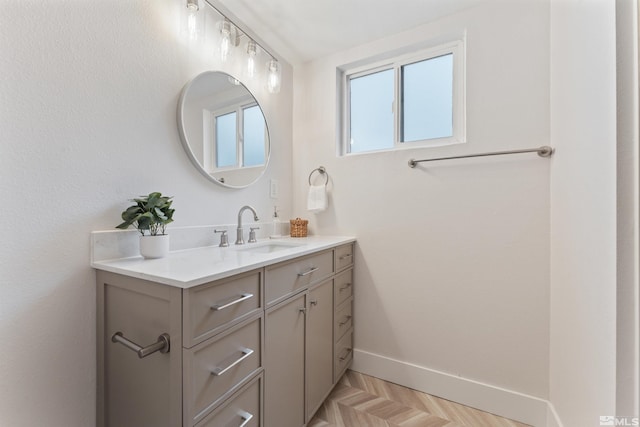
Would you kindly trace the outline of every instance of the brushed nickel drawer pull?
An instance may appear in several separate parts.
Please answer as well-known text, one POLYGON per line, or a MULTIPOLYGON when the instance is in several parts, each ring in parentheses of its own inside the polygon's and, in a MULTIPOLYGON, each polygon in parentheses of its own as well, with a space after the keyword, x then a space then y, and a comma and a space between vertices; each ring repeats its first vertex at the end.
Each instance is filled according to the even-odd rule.
POLYGON ((339 323, 340 328, 341 327, 348 323, 349 321, 352 317, 351 315, 347 315, 345 318, 345 320, 339 323))
POLYGON ((347 255, 340 256, 339 259, 341 261, 347 258, 349 258, 353 256, 352 254, 345 254, 347 255))
POLYGON ((240 415, 240 416, 243 421, 238 427, 245 427, 250 421, 253 417, 253 414, 251 414, 245 411, 240 411, 238 415, 240 415))
POLYGON ((346 360, 352 351, 352 348, 348 348, 345 350, 347 350, 344 356, 340 357, 339 360, 342 361, 346 360))
POLYGON ((236 299, 228 303, 221 305, 217 304, 211 307, 212 310, 217 311, 222 310, 240 302, 244 301, 253 297, 254 295, 250 293, 243 293, 236 299))
POLYGON ((313 267, 307 271, 303 273, 298 273, 299 278, 300 277, 303 277, 308 275, 318 270, 320 268, 316 267, 313 267))
POLYGON ((343 286, 339 288, 339 292, 341 292, 347 289, 351 286, 352 286, 352 283, 348 283, 343 286))
POLYGON ((144 358, 158 351, 162 353, 168 353, 170 350, 170 336, 165 333, 161 334, 156 342, 145 347, 142 347, 124 336, 122 332, 118 331, 112 336, 111 341, 115 343, 120 343, 129 349, 137 353, 139 358, 144 358))
POLYGON ((239 351, 243 354, 242 355, 241 357, 237 359, 225 368, 215 367, 211 372, 212 375, 220 376, 222 375, 230 369, 238 364, 251 355, 254 351, 254 350, 246 348, 244 348, 239 351))
POLYGON ((318 302, 318 300, 311 300, 310 303, 310 305, 315 306, 317 306, 318 302))

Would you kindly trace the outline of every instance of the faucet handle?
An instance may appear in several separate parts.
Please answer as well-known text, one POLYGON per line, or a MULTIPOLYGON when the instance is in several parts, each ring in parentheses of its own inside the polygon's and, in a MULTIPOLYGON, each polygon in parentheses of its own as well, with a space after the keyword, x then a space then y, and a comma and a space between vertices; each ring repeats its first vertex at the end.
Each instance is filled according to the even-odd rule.
POLYGON ((227 230, 220 230, 214 229, 214 233, 221 233, 219 247, 228 247, 229 245, 228 241, 227 230))
POLYGON ((250 227, 250 230, 248 243, 257 243, 255 230, 260 229, 260 227, 250 227))

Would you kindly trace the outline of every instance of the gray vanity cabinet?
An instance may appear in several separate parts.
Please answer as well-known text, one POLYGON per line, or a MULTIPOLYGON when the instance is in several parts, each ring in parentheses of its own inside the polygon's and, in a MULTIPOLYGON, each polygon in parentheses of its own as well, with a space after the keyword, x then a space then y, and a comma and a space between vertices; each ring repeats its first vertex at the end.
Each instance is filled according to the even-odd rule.
POLYGON ((333 298, 333 279, 320 284, 309 291, 307 314, 306 365, 306 393, 307 423, 320 406, 333 386, 333 337, 332 333, 334 309, 333 298))
POLYGON ((305 422, 304 391, 305 377, 304 379, 305 327, 306 294, 302 293, 266 310, 265 355, 265 427, 275 427, 302 426, 305 422))
POLYGON ((182 364, 181 289, 103 271, 97 271, 97 310, 98 329, 97 338, 97 427, 138 427, 142 426, 173 427, 182 425, 182 364), (121 344, 112 342, 111 337, 117 332, 123 333, 124 337, 142 346, 155 342, 160 334, 167 333, 170 337, 170 351, 166 353, 155 353, 141 359, 132 351, 121 344))
POLYGON ((297 260, 267 267, 265 273, 266 314, 265 321, 265 427, 301 427, 311 419, 351 361, 350 353, 344 352, 352 347, 352 335, 340 335, 342 350, 338 356, 335 347, 337 338, 334 333, 336 308, 342 305, 352 294, 352 271, 349 267, 353 265, 353 244, 348 244, 297 260), (342 272, 336 277, 336 271, 342 272), (336 282, 340 287, 336 289, 336 282))
POLYGON ((333 387, 333 280, 331 279, 312 287, 309 291, 297 295, 267 310, 266 318, 265 353, 266 386, 265 393, 265 411, 266 427, 276 427, 301 426, 308 422, 333 387))
POLYGON ((97 273, 97 427, 304 427, 351 363, 353 330, 351 319, 353 272, 353 244, 349 243, 277 263, 259 266, 255 269, 218 280, 187 288, 159 283, 99 269, 97 273))
POLYGON ((353 268, 348 268, 337 274, 334 280, 334 308, 335 312, 334 317, 334 343, 333 347, 334 351, 334 381, 336 382, 344 373, 352 361, 353 355, 353 323, 352 319, 353 297, 353 268))
MULTIPOLYGON (((98 307, 97 337, 98 355, 98 410, 97 423, 99 427, 186 427, 210 425, 210 414, 224 403, 228 405, 240 398, 242 388, 261 374, 264 365, 262 360, 264 328, 263 290, 263 268, 187 289, 183 289, 104 271, 97 271, 98 307), (159 335, 165 333, 170 337, 168 352, 154 352, 140 359, 136 353, 136 346, 143 347, 156 341, 159 335), (113 337, 118 333, 134 344, 128 348, 120 342, 113 342, 113 337)), ((247 391, 243 403, 250 405, 243 408, 247 421, 246 426, 261 426, 261 404, 255 404, 255 393, 247 391)), ((260 382, 252 390, 262 391, 260 382)))
POLYGON ((262 394, 262 380, 263 376, 259 375, 242 388, 238 393, 237 397, 224 402, 201 422, 196 427, 259 427, 263 425, 261 421, 259 409, 261 404, 260 398, 262 394), (246 408, 256 408, 252 412, 248 412, 246 408))

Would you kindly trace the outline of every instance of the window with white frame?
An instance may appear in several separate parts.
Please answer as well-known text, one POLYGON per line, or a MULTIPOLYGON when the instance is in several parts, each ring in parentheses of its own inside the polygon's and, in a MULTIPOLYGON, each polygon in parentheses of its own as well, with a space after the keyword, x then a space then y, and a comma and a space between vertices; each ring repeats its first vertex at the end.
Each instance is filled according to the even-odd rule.
POLYGON ((464 69, 463 41, 457 41, 409 55, 405 55, 382 62, 373 63, 360 67, 343 70, 342 77, 342 135, 341 154, 345 155, 375 151, 465 142, 464 69))

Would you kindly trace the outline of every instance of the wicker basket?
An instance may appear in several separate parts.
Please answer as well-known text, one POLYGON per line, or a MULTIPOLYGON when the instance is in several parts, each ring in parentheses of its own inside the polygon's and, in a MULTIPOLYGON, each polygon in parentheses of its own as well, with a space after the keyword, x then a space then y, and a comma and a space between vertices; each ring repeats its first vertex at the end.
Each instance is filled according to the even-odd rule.
POLYGON ((290 237, 307 237, 307 229, 308 221, 300 218, 290 219, 290 237))

